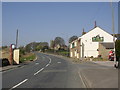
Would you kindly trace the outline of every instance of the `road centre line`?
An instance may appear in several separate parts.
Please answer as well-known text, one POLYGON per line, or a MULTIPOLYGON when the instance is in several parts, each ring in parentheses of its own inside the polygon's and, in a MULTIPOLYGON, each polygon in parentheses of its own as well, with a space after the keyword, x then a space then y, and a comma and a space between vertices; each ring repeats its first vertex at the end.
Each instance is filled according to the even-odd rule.
POLYGON ((42 69, 41 69, 35 73, 33 74, 36 75, 44 69, 43 67, 42 69))
POLYGON ((47 56, 46 56, 50 61, 49 62, 46 66, 35 73, 33 74, 36 75, 44 69, 44 68, 49 66, 51 62, 51 58, 47 56))
POLYGON ((86 85, 80 73, 78 72, 80 78, 85 88, 86 88, 86 85))
POLYGON ((14 86, 10 89, 8 90, 11 90, 19 86, 27 81, 29 79, 26 79, 16 85, 14 86))
POLYGON ((35 73, 33 74, 36 75, 40 72, 46 67, 49 66, 51 62, 51 58, 46 56, 49 60, 49 62, 46 66, 35 73))
POLYGON ((51 58, 47 56, 47 57, 50 61, 48 62, 51 63, 51 58))
POLYGON ((46 67, 50 65, 51 64, 47 64, 46 67))

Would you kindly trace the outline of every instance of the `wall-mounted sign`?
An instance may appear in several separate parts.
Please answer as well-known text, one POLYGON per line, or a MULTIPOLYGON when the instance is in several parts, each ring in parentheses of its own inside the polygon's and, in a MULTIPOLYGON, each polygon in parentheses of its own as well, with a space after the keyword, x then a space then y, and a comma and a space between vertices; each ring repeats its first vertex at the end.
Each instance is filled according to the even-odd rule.
POLYGON ((101 37, 98 35, 94 37, 92 37, 92 41, 95 42, 103 42, 104 41, 104 37, 101 37))
POLYGON ((15 64, 19 64, 19 49, 15 49, 13 55, 13 57, 15 64))
POLYGON ((15 49, 16 45, 15 47, 15 44, 11 44, 12 49, 15 49))

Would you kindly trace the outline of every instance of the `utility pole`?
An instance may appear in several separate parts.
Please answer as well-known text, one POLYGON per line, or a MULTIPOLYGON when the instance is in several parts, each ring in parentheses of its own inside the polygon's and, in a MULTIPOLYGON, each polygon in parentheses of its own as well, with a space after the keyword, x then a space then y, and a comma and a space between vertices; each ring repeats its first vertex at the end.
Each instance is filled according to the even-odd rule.
POLYGON ((16 48, 19 48, 17 47, 18 43, 18 30, 17 28, 16 37, 16 48))
POLYGON ((116 67, 117 61, 116 63, 116 58, 115 45, 115 36, 114 23, 114 9, 112 4, 112 0, 111 2, 111 6, 112 14, 112 28, 113 36, 114 48, 114 67, 116 67))

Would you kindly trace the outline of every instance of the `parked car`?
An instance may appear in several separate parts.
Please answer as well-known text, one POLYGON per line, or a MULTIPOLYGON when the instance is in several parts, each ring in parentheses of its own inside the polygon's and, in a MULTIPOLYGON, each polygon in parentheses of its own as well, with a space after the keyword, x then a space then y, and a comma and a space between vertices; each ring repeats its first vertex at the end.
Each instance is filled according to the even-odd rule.
POLYGON ((111 50, 109 53, 108 59, 111 61, 114 61, 114 51, 111 50))

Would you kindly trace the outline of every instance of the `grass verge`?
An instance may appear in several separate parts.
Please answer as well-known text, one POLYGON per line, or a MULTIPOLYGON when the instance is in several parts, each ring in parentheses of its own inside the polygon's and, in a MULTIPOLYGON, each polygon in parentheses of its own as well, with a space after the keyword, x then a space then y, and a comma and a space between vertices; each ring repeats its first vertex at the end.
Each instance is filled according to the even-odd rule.
POLYGON ((27 53, 26 55, 22 55, 20 58, 20 62, 29 61, 33 61, 36 57, 37 56, 33 53, 27 53))

